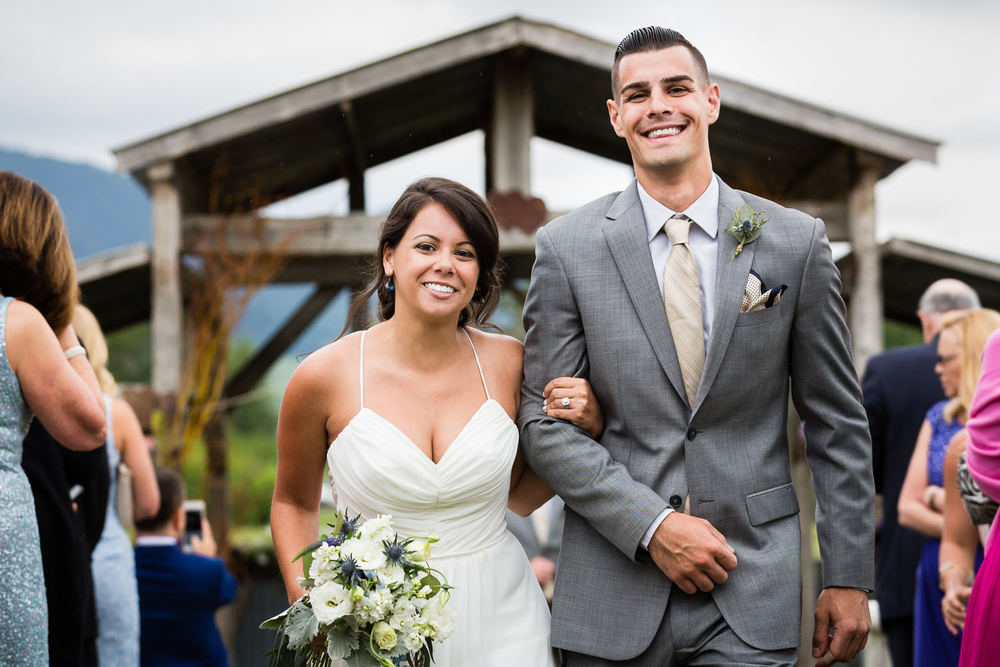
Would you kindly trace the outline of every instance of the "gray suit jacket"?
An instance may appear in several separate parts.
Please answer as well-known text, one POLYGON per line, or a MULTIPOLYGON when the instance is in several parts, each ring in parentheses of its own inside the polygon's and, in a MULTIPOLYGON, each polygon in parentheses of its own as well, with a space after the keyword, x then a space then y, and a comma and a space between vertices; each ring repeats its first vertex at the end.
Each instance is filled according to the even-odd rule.
POLYGON ((548 224, 537 232, 535 262, 525 306, 525 375, 519 419, 527 460, 568 505, 553 608, 552 645, 617 661, 635 657, 648 647, 662 621, 672 586, 640 546, 641 537, 661 510, 690 495, 690 512, 711 522, 732 544, 740 564, 712 594, 726 621, 741 639, 758 648, 771 650, 798 646, 801 598, 798 505, 790 479, 786 419, 789 391, 805 425, 808 462, 814 478, 824 586, 873 587, 874 497, 868 427, 850 351, 839 279, 821 221, 720 183, 718 268, 715 318, 695 407, 690 410, 650 255, 642 210, 635 183, 621 193, 610 194, 548 224), (548 418, 541 410, 543 387, 550 378, 565 375, 588 377, 607 421, 599 443, 569 423, 548 418), (769 215, 760 237, 732 259, 737 242, 724 228, 744 201, 769 215), (739 312, 750 268, 769 286, 789 285, 779 304, 758 312, 739 312))

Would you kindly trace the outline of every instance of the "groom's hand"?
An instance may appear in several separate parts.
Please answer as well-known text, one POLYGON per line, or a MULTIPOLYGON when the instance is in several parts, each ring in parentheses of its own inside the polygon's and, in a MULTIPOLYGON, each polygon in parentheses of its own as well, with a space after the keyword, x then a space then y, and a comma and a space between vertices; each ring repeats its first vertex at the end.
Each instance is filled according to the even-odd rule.
POLYGON ((819 659, 816 665, 829 665, 835 662, 849 662, 865 647, 871 626, 867 595, 864 591, 852 588, 828 587, 822 591, 817 601, 815 616, 815 626, 813 638, 813 657, 819 659))
POLYGON ((723 535, 706 520, 678 512, 672 512, 662 521, 649 543, 648 552, 661 571, 684 592, 692 594, 699 590, 706 592, 728 580, 728 572, 736 567, 737 561, 734 551, 723 535))

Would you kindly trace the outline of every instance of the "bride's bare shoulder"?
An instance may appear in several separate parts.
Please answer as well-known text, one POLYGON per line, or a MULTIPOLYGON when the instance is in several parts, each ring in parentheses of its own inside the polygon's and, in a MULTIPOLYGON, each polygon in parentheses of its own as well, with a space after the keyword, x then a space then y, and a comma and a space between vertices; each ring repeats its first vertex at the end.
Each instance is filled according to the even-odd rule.
POLYGON ((469 331, 477 350, 486 366, 502 373, 510 378, 513 382, 520 383, 523 357, 523 344, 517 339, 508 335, 481 331, 470 327, 469 331))
POLYGON ((287 389, 310 392, 315 396, 318 392, 329 395, 335 395, 353 379, 356 385, 359 362, 360 332, 354 332, 305 355, 293 373, 287 389))

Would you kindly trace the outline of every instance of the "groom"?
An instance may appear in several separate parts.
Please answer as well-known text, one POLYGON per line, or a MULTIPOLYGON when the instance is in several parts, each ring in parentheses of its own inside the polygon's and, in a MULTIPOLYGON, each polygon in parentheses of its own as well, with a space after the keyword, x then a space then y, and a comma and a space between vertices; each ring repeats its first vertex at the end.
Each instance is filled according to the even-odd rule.
POLYGON ((786 425, 789 391, 804 422, 808 461, 814 480, 824 588, 817 603, 812 653, 825 664, 852 659, 865 644, 870 625, 866 592, 873 587, 873 485, 867 422, 850 353, 840 283, 821 221, 726 185, 713 173, 707 131, 720 115, 720 89, 710 81, 703 56, 676 31, 645 27, 626 36, 617 49, 612 74, 613 99, 607 101, 611 125, 631 150, 636 179, 623 191, 597 199, 537 231, 535 264, 525 306, 525 378, 519 419, 528 462, 567 503, 553 610, 552 641, 570 665, 795 664, 801 601, 798 505, 791 482, 786 425), (558 417, 564 397, 542 394, 547 379, 564 375, 587 376, 605 412, 605 429, 599 443, 558 417), (726 231, 736 215, 743 231, 726 231))

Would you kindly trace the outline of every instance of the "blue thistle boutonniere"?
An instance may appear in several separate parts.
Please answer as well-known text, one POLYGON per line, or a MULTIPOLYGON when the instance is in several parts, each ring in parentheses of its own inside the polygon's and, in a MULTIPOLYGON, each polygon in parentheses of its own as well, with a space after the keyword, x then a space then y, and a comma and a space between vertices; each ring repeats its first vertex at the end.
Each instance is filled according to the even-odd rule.
POLYGON ((752 206, 744 203, 733 215, 732 224, 725 230, 732 233, 739 244, 731 258, 735 258, 742 250, 745 245, 754 241, 759 237, 761 228, 768 220, 763 209, 755 212, 752 206))

